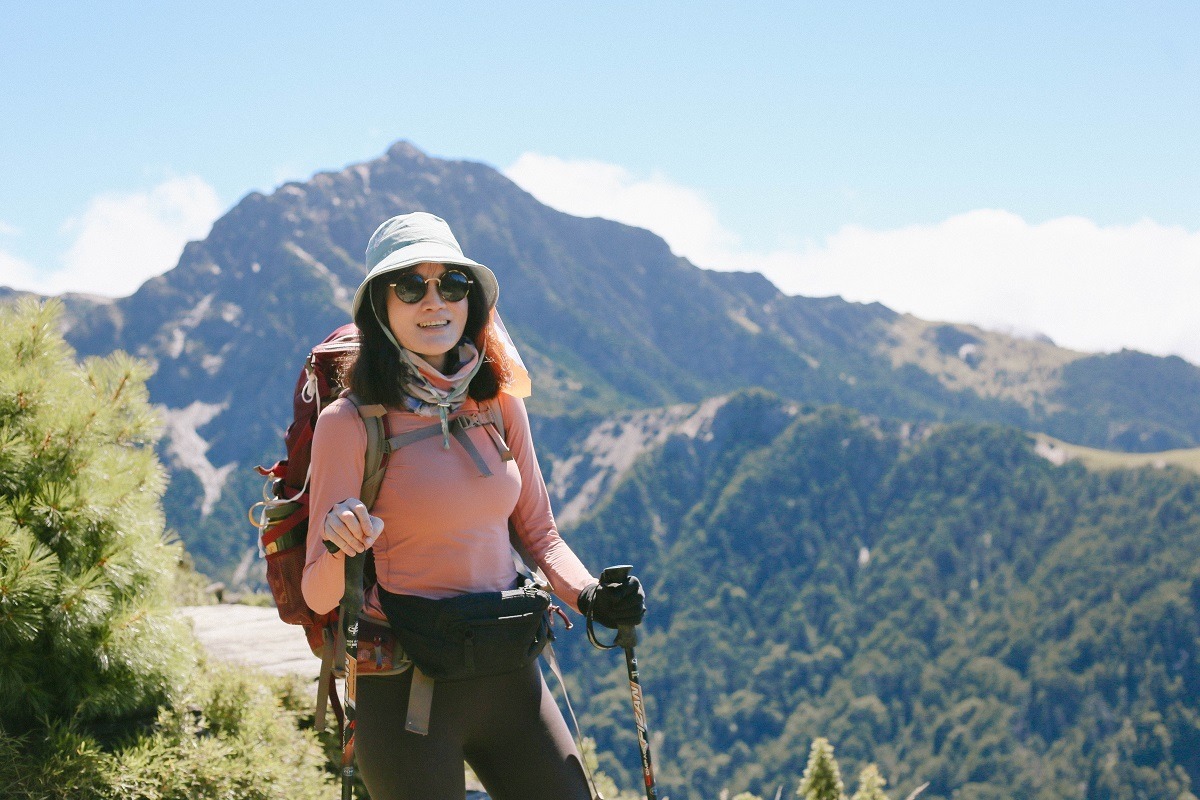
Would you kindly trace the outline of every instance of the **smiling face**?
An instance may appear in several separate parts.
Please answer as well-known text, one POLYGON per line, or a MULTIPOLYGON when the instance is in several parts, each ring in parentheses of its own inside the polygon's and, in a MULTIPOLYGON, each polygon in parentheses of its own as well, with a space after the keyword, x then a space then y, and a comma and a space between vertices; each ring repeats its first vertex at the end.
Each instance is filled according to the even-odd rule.
MULTIPOLYGON (((424 296, 417 303, 403 303, 391 289, 387 290, 388 325, 400 345, 420 356, 432 366, 444 373, 448 354, 462 339, 468 315, 468 300, 464 298, 455 302, 446 302, 438 291, 438 282, 426 283, 424 296)), ((414 271, 430 281, 447 271, 446 265, 425 261, 403 272, 414 271)), ((394 280, 393 274, 384 284, 394 280)))

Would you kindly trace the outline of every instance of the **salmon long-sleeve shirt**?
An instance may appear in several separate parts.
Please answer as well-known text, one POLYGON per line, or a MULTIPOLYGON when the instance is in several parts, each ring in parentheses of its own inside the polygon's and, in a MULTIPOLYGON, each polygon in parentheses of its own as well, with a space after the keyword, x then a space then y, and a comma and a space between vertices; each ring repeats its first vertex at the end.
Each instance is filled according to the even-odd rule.
MULTIPOLYGON (((466 432, 493 474, 484 478, 464 447, 452 437, 446 450, 440 434, 405 446, 390 455, 379 495, 370 513, 384 521, 384 529, 373 546, 378 583, 387 591, 438 599, 462 594, 511 588, 517 575, 509 547, 509 518, 526 549, 544 571, 556 595, 575 609, 580 591, 595 580, 558 533, 533 446, 527 413, 521 400, 502 393, 497 398, 505 424, 505 437, 514 459, 504 462, 490 433, 482 426, 468 428, 466 432)), ((344 589, 343 553, 329 554, 322 540, 323 521, 334 504, 360 495, 365 459, 366 431, 356 409, 348 399, 338 399, 320 414, 311 448, 310 517, 302 590, 309 607, 321 614, 339 605, 344 589)), ((389 409, 388 422, 391 436, 437 423, 437 418, 389 409)), ((488 419, 486 410, 468 398, 457 413, 488 419)), ((366 597, 365 614, 384 618, 374 589, 366 597)))

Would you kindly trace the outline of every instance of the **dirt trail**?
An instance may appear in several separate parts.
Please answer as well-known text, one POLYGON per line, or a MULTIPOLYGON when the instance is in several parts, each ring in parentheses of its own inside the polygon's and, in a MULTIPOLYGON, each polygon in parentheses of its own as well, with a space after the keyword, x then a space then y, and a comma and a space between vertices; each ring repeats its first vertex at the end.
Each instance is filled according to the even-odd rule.
POLYGON ((179 611, 192 621, 196 635, 210 656, 214 659, 252 666, 273 674, 295 674, 316 680, 321 662, 310 652, 302 628, 282 623, 273 607, 259 607, 231 604, 183 607, 179 611))

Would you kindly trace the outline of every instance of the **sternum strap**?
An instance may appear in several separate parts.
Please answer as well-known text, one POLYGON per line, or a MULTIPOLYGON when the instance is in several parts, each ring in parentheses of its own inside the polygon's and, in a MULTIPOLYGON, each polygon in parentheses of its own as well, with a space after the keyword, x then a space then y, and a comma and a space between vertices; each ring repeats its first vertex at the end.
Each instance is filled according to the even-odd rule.
MULTIPOLYGON (((469 455, 482 476, 488 477, 493 473, 467 433, 467 425, 464 417, 457 417, 449 423, 454 437, 469 455)), ((413 430, 390 437, 387 441, 387 452, 394 452, 407 445, 426 439, 435 437, 441 433, 441 426, 438 422, 431 425, 413 430)))

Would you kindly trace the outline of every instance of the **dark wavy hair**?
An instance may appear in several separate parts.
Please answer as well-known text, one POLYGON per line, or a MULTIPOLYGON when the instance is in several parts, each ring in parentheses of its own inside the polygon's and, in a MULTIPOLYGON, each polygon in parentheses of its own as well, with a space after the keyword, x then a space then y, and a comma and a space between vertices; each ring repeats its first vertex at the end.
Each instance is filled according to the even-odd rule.
MULTIPOLYGON (((343 366, 344 382, 364 403, 401 406, 405 398, 404 386, 410 378, 410 368, 384 333, 379 320, 387 320, 387 284, 394 282, 399 272, 382 274, 371 281, 354 321, 360 332, 361 344, 358 353, 343 366)), ((476 285, 467 296, 468 312, 464 333, 485 355, 484 363, 469 384, 468 395, 477 402, 494 398, 502 386, 512 380, 512 366, 483 294, 476 285)))

